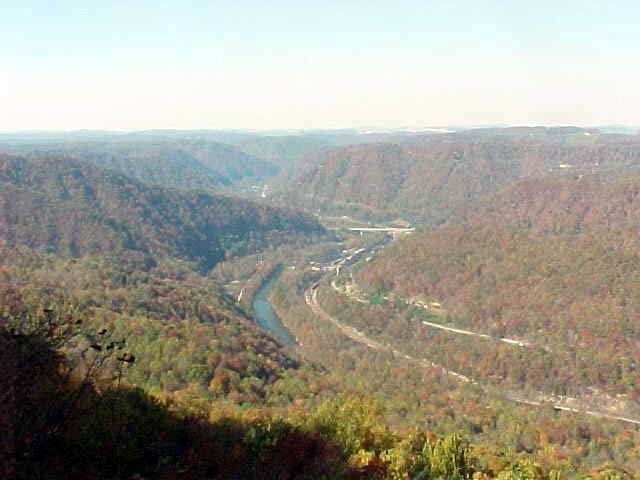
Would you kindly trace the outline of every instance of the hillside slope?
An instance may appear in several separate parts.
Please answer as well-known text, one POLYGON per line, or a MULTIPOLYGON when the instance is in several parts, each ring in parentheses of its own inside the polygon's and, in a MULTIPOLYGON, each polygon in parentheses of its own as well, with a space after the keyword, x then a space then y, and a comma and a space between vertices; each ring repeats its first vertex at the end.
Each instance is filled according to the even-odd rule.
MULTIPOLYGON (((467 337, 466 353, 475 359, 460 359, 460 366, 482 377, 498 375, 512 383, 527 384, 561 393, 581 391, 588 387, 597 387, 609 392, 640 398, 640 359, 638 355, 640 306, 640 245, 637 220, 640 207, 640 177, 605 176, 576 179, 526 179, 492 197, 435 230, 423 230, 397 243, 363 266, 357 275, 357 283, 367 291, 387 296, 391 293, 401 299, 437 304, 430 321, 467 329, 498 338, 516 338, 533 347, 516 349, 467 337)), ((442 343, 456 335, 438 333, 442 343)))
POLYGON ((583 175, 611 169, 634 169, 640 164, 640 142, 625 142, 611 143, 605 140, 573 142, 527 136, 505 137, 485 137, 459 134, 441 137, 434 136, 402 140, 394 144, 373 144, 350 146, 328 152, 285 189, 281 196, 282 201, 303 206, 310 210, 319 209, 337 214, 358 215, 378 220, 401 216, 415 222, 441 223, 457 208, 473 200, 496 191, 522 178, 541 176, 583 175))
POLYGON ((201 189, 210 191, 230 186, 239 181, 251 179, 264 179, 279 173, 279 167, 272 163, 249 155, 232 146, 201 139, 151 139, 139 138, 133 140, 78 142, 67 142, 48 144, 4 145, 0 146, 0 151, 30 157, 65 156, 92 163, 102 167, 118 170, 126 175, 148 183, 183 189, 201 189))
POLYGON ((300 135, 290 136, 282 135, 284 136, 267 136, 243 141, 235 146, 242 151, 257 158, 266 160, 277 165, 286 172, 295 168, 296 164, 308 154, 315 151, 320 150, 330 145, 328 141, 320 137, 300 135))
POLYGON ((120 258, 113 261, 99 257, 85 257, 79 260, 44 255, 22 247, 11 247, 0 242, 0 307, 3 319, 39 323, 46 315, 45 310, 59 322, 68 317, 80 320, 79 335, 73 342, 78 349, 87 348, 89 342, 126 339, 127 348, 134 351, 138 360, 127 372, 127 382, 158 395, 220 401, 232 404, 266 404, 277 399, 278 387, 273 384, 284 377, 295 376, 301 365, 248 318, 214 281, 195 274, 176 262, 163 262, 151 268, 134 259, 120 258))
POLYGON ((66 158, 53 158, 26 160, 18 157, 0 156, 0 237, 12 244, 44 249, 53 253, 75 257, 91 254, 102 254, 133 251, 155 256, 170 255, 193 261, 206 269, 225 257, 254 251, 284 242, 293 242, 323 234, 323 228, 313 220, 298 212, 260 205, 247 201, 202 193, 184 192, 146 185, 116 172, 66 158))

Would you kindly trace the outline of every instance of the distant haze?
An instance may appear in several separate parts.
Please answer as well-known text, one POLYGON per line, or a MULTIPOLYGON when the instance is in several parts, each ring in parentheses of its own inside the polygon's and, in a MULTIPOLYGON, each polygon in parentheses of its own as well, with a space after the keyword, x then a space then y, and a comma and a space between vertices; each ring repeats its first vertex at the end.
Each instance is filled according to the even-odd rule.
POLYGON ((282 1, 146 2, 50 1, 3 1, 0 35, 0 131, 91 129, 130 130, 164 128, 247 128, 251 129, 431 126, 505 124, 640 125, 640 28, 640 1, 540 1, 536 2, 416 1, 377 2, 353 0, 313 2, 282 1))

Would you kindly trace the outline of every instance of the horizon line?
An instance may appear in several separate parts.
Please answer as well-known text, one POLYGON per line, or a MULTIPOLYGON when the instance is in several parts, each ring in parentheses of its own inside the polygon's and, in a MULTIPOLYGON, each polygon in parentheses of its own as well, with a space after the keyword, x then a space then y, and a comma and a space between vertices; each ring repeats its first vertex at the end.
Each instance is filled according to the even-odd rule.
POLYGON ((69 129, 47 129, 49 128, 10 130, 0 130, 0 135, 41 134, 53 133, 60 134, 87 133, 118 134, 146 133, 151 132, 228 132, 251 133, 288 132, 304 133, 309 132, 323 132, 355 130, 358 134, 394 132, 409 132, 413 133, 428 132, 455 133, 455 131, 491 128, 499 129, 518 128, 572 128, 589 129, 612 128, 623 128, 640 130, 640 125, 620 123, 578 124, 552 124, 536 123, 490 124, 451 125, 405 126, 390 127, 378 126, 355 126, 310 128, 290 127, 262 128, 227 127, 211 128, 207 127, 185 128, 170 127, 158 128, 123 129, 79 128, 69 129))

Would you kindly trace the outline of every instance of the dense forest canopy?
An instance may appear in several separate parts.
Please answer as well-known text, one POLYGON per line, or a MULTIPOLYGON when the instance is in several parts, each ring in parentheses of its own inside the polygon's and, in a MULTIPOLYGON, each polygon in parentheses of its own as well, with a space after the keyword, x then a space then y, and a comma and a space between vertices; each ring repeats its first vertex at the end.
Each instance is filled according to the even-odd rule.
POLYGON ((17 427, 14 442, 0 441, 0 460, 10 459, 5 473, 23 478, 164 478, 489 479, 633 478, 640 438, 632 418, 640 418, 638 367, 638 200, 640 180, 635 174, 640 152, 638 138, 570 127, 495 129, 450 133, 328 131, 293 133, 151 131, 132 134, 85 133, 45 139, 37 135, 5 141, 0 160, 0 352, 5 370, 1 391, 13 392, 0 411, 0 426, 17 427), (270 302, 297 344, 285 348, 256 325, 251 298, 266 279, 275 279, 270 302), (356 220, 414 221, 420 227, 406 238, 395 240, 348 233, 342 227, 356 220), (550 407, 554 401, 569 401, 569 414, 550 407), (321 214, 333 234, 309 214, 290 206, 321 214), (316 291, 320 316, 308 303, 311 290, 316 291), (353 258, 341 272, 336 260, 353 258), (589 408, 610 417, 583 414, 589 408), (248 184, 256 200, 245 200, 248 184))
POLYGON ((286 378, 297 374, 300 363, 257 327, 251 319, 224 291, 221 285, 190 270, 186 264, 174 261, 163 261, 151 267, 134 258, 120 257, 108 260, 103 257, 85 257, 81 259, 60 259, 54 256, 40 254, 24 247, 18 248, 0 244, 0 303, 5 320, 17 322, 27 315, 32 323, 40 323, 47 314, 61 320, 69 316, 83 320, 73 343, 68 346, 70 356, 84 345, 100 340, 99 332, 104 330, 110 339, 126 338, 128 348, 134 351, 138 360, 129 371, 128 381, 150 392, 177 398, 193 398, 239 405, 265 405, 282 402, 280 395, 287 395, 286 378))
POLYGON ((171 139, 162 137, 156 138, 125 138, 116 139, 111 138, 80 142, 19 143, 0 146, 0 151, 10 152, 19 155, 31 157, 64 156, 92 163, 102 167, 116 170, 144 182, 182 189, 201 189, 211 191, 216 191, 240 181, 261 181, 279 173, 280 168, 274 163, 251 156, 233 146, 198 138, 171 139))
POLYGON ((0 157, 0 202, 2 209, 0 236, 12 244, 39 248, 59 254, 76 257, 88 254, 111 254, 124 251, 133 251, 154 256, 170 255, 194 261, 202 268, 209 268, 226 257, 254 251, 281 243, 324 235, 324 229, 314 220, 299 212, 260 205, 248 201, 198 192, 185 192, 147 185, 116 172, 67 158, 55 157, 28 159, 4 155, 0 157))
MULTIPOLYGON (((637 219, 639 204, 640 178, 632 176, 599 176, 526 179, 476 205, 463 209, 444 226, 421 231, 395 244, 361 268, 355 281, 369 292, 391 292, 400 298, 438 304, 433 321, 495 336, 522 339, 538 348, 514 350, 489 343, 480 348, 473 338, 467 339, 465 349, 474 355, 463 368, 486 378, 498 370, 509 381, 561 393, 586 391, 587 387, 597 387, 613 395, 623 394, 637 401, 640 395, 638 341, 640 248, 637 219)), ((448 336, 443 333, 429 342, 445 342, 448 336)))
POLYGON ((624 141, 615 141, 610 136, 579 129, 570 129, 557 132, 552 129, 522 129, 510 135, 479 131, 461 132, 457 134, 405 137, 396 138, 393 142, 355 145, 329 151, 315 160, 281 195, 282 201, 293 202, 312 210, 319 209, 331 212, 346 212, 353 216, 378 220, 389 220, 400 216, 419 223, 441 223, 458 207, 482 196, 496 192, 522 178, 545 176, 580 175, 623 169, 632 171, 637 168, 640 158, 640 142, 625 137, 624 141))

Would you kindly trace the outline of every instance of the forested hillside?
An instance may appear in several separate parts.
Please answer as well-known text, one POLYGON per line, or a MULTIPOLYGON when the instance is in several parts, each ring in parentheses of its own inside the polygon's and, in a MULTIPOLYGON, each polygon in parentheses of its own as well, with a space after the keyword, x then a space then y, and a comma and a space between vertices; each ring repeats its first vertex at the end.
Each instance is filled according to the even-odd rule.
POLYGON ((88 142, 61 141, 37 144, 23 143, 0 145, 0 150, 27 157, 39 157, 64 156, 93 163, 99 166, 116 170, 144 182, 181 189, 201 189, 209 191, 218 190, 222 187, 228 187, 241 180, 260 180, 276 175, 280 169, 273 163, 251 156, 232 146, 196 138, 172 138, 139 136, 132 139, 125 137, 121 139, 110 138, 88 142))
MULTIPOLYGON (((394 243, 352 235, 337 239, 307 214, 189 189, 180 174, 205 163, 187 154, 183 170, 171 150, 147 157, 144 148, 110 158, 107 169, 90 160, 41 153, 0 158, 0 358, 7 367, 0 390, 13 393, 0 402, 0 425, 6 432, 18 424, 17 443, 7 448, 0 437, 0 459, 11 458, 7 472, 23 478, 143 478, 484 479, 632 478, 623 469, 638 468, 636 418, 640 418, 637 345, 638 271, 637 213, 640 179, 631 175, 637 155, 635 143, 601 141, 572 130, 550 143, 548 132, 528 143, 519 131, 514 139, 398 137, 398 143, 316 148, 304 140, 270 140, 258 147, 277 156, 300 149, 302 163, 339 174, 315 180, 319 192, 334 179, 346 201, 328 200, 327 208, 352 215, 351 206, 374 218, 381 214, 436 222, 394 243), (296 338, 296 346, 284 348, 256 326, 249 298, 275 270, 282 274, 271 295, 274 309, 296 338), (164 154, 174 171, 159 167, 180 190, 152 184, 153 162, 164 154), (336 275, 322 269, 369 247, 369 252, 336 275), (146 165, 145 183, 116 171, 146 165), (575 409, 568 415, 551 407, 561 401, 575 409), (317 308, 310 308, 308 292, 319 292, 317 308), (608 413, 609 417, 582 414, 585 410, 608 413), (369 340, 357 343, 355 331, 369 340)), ((209 143, 181 138, 180 142, 206 154, 209 143)), ((289 199, 289 205, 317 207, 312 203, 289 199)))
POLYGON ((486 407, 455 392, 435 390, 434 374, 415 377, 410 370, 397 378, 416 383, 418 398, 427 403, 424 420, 400 431, 389 428, 383 405, 371 399, 351 378, 339 384, 308 363, 294 359, 251 325, 215 285, 176 262, 166 262, 150 269, 134 261, 112 263, 99 258, 66 260, 4 245, 0 249, 0 355, 6 374, 0 377, 0 425, 15 434, 8 441, 0 435, 0 472, 8 478, 96 478, 217 479, 240 478, 358 479, 449 478, 458 480, 498 478, 502 480, 580 478, 580 471, 600 480, 633 478, 617 465, 634 464, 632 445, 637 436, 632 432, 573 423, 570 418, 545 420, 537 427, 528 424, 527 414, 486 407), (456 432, 440 436, 422 427, 438 428, 450 423, 478 434, 505 435, 498 445, 470 442, 456 432), (357 397, 339 395, 339 391, 362 390, 357 397), (614 464, 603 463, 613 453, 620 453, 614 464), (582 457, 597 464, 578 465, 582 457), (420 391, 425 380, 431 394, 420 391))
MULTIPOLYGON (((640 256, 637 219, 639 206, 640 178, 611 176, 553 179, 526 179, 473 207, 468 207, 448 223, 434 230, 423 230, 397 243, 362 267, 354 280, 364 291, 427 306, 412 313, 412 318, 469 330, 495 339, 510 338, 524 343, 521 347, 433 329, 418 322, 408 330, 443 354, 451 355, 451 365, 477 378, 505 381, 513 385, 528 386, 555 394, 584 395, 591 387, 606 392, 613 398, 637 400, 640 394, 637 320, 640 315, 639 278, 640 256)), ((377 320, 384 326, 384 316, 377 320)))
POLYGON ((311 210, 320 209, 330 212, 386 220, 400 216, 419 223, 439 223, 445 220, 456 208, 482 196, 495 192, 521 178, 542 176, 581 175, 617 169, 635 170, 640 162, 640 142, 629 140, 614 142, 607 136, 579 130, 569 135, 539 133, 533 128, 529 134, 523 133, 500 136, 490 133, 463 132, 451 135, 401 138, 396 143, 366 144, 335 149, 318 159, 281 194, 281 200, 301 205, 311 210))
POLYGON ((254 157, 266 160, 279 166, 282 170, 287 171, 293 170, 296 166, 298 162, 311 152, 320 150, 329 146, 331 141, 319 136, 308 136, 302 135, 288 136, 284 135, 282 136, 267 136, 246 140, 235 145, 237 148, 254 157))
POLYGON ((105 170, 86 163, 64 158, 27 159, 5 156, 0 156, 0 237, 11 244, 43 249, 61 255, 78 257, 89 254, 113 254, 131 251, 154 256, 170 255, 196 262, 202 268, 209 268, 225 257, 258 250, 278 243, 305 240, 323 234, 322 226, 300 212, 259 205, 243 200, 194 192, 185 192, 147 185, 111 170, 105 170))
POLYGON ((189 400, 208 408, 206 402, 215 400, 232 405, 250 405, 289 404, 293 399, 291 395, 306 395, 295 387, 288 392, 287 378, 297 375, 298 379, 288 382, 299 382, 304 375, 296 372, 300 367, 300 362, 282 351, 281 346, 260 330, 246 314, 224 292, 220 285, 191 271, 185 264, 175 261, 163 261, 152 268, 135 258, 120 257, 111 261, 101 257, 89 257, 67 260, 0 243, 0 310, 7 321, 37 324, 51 317, 56 324, 70 317, 82 321, 77 336, 68 347, 71 356, 95 343, 125 340, 127 349, 135 353, 137 360, 128 371, 127 381, 161 397, 189 400))

